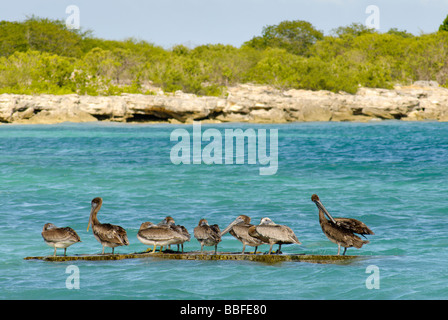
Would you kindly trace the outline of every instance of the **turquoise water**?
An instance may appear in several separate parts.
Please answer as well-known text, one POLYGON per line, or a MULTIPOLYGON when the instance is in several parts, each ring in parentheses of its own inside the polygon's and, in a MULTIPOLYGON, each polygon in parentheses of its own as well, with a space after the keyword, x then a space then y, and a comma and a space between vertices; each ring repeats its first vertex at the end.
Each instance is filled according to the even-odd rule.
MULTIPOLYGON (((391 121, 374 123, 306 123, 275 125, 202 125, 202 129, 215 128, 224 133, 224 128, 278 129, 278 172, 274 175, 259 176, 260 164, 228 165, 185 164, 175 165, 170 161, 170 150, 177 143, 170 141, 170 133, 177 128, 192 130, 192 126, 114 124, 0 125, 0 299, 447 299, 448 225, 448 123, 391 121), (115 248, 116 253, 138 252, 147 248, 135 238, 140 224, 145 221, 158 222, 169 214, 191 231, 203 217, 223 228, 239 214, 250 215, 256 224, 261 217, 269 217, 277 223, 290 225, 303 245, 283 245, 282 253, 336 254, 338 248, 324 236, 319 226, 316 206, 309 199, 316 192, 332 215, 359 218, 376 233, 362 249, 347 249, 347 255, 360 254, 366 258, 347 265, 324 265, 294 262, 269 265, 246 261, 184 261, 147 259, 89 262, 85 261, 56 263, 22 260, 28 256, 51 255, 54 251, 44 243, 40 235, 43 225, 48 222, 61 226, 72 226, 83 241, 68 248, 68 254, 101 253, 101 246, 87 228, 91 199, 100 195, 105 202, 98 216, 100 221, 119 224, 128 231, 130 246, 115 248), (66 288, 67 268, 76 265, 79 271, 79 289, 66 288), (365 273, 369 266, 376 266, 378 288, 368 289, 370 272, 365 273)), ((241 251, 241 244, 228 233, 217 250, 241 251)), ((186 252, 201 249, 194 237, 185 247, 186 252)))

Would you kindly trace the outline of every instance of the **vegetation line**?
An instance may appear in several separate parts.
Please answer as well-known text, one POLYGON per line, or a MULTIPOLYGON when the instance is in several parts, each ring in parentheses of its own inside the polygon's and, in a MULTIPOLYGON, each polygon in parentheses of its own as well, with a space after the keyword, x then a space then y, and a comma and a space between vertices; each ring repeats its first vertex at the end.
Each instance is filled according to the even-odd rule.
POLYGON ((226 87, 242 83, 249 83, 270 85, 282 89, 300 89, 340 91, 355 93, 360 86, 390 88, 397 84, 408 84, 418 80, 434 80, 443 86, 448 87, 448 16, 436 33, 416 35, 394 29, 381 33, 356 23, 333 30, 330 35, 325 35, 308 22, 299 20, 287 21, 263 28, 261 35, 253 37, 238 48, 230 45, 214 44, 202 45, 194 48, 178 45, 168 50, 147 42, 130 39, 120 41, 99 39, 93 36, 91 31, 68 30, 63 21, 32 17, 22 22, 0 21, 0 93, 33 94, 57 94, 118 95, 122 93, 154 94, 154 88, 159 87, 166 92, 182 91, 202 95, 225 96, 226 87))

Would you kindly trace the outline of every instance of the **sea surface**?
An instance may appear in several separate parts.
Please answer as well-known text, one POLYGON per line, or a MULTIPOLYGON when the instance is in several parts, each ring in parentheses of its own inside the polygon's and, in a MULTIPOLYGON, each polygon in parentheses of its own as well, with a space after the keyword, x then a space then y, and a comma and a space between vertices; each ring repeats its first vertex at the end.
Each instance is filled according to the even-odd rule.
MULTIPOLYGON (((253 129, 258 136, 263 128, 268 135, 278 129, 278 171, 272 175, 260 175, 261 162, 238 164, 173 164, 170 154, 177 141, 171 141, 170 136, 175 129, 185 129, 192 134, 192 125, 119 124, 107 123, 40 125, 0 125, 0 299, 274 299, 448 299, 448 123, 384 121, 368 123, 301 123, 274 125, 230 124, 202 124, 202 130, 215 129, 224 135, 225 129, 253 129), (301 262, 270 264, 246 261, 183 261, 148 258, 114 261, 49 262, 23 259, 29 256, 53 255, 53 249, 45 244, 41 236, 43 224, 50 222, 60 227, 71 226, 83 240, 67 249, 68 255, 101 253, 102 247, 87 228, 92 198, 103 197, 103 205, 98 215, 99 221, 121 225, 127 230, 130 246, 114 248, 116 253, 142 252, 147 248, 136 237, 140 224, 146 221, 157 223, 169 214, 192 233, 201 217, 223 228, 240 214, 247 214, 256 225, 263 216, 292 228, 303 245, 282 245, 282 253, 337 254, 337 246, 326 238, 319 225, 317 208, 310 198, 314 192, 333 216, 356 218, 366 223, 376 234, 368 237, 371 242, 360 249, 349 248, 346 254, 364 256, 348 264, 317 264, 301 262), (73 270, 77 270, 79 289, 76 289, 73 270)), ((236 252, 242 249, 242 244, 227 233, 219 245, 218 251, 236 252)), ((194 237, 185 244, 185 251, 197 251, 201 247, 194 237)), ((259 248, 262 253, 270 248, 266 245, 259 248)), ((210 142, 204 140, 202 149, 210 142)))

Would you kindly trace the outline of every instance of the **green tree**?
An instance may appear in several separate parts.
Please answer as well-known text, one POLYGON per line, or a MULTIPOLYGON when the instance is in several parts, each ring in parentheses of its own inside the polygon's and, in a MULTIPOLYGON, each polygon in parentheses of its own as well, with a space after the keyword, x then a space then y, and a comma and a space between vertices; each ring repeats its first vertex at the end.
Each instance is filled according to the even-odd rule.
POLYGON ((426 34, 414 38, 414 41, 410 42, 407 48, 404 59, 408 74, 412 80, 434 80, 443 85, 448 85, 448 32, 436 32, 438 33, 426 34))
POLYGON ((440 25, 439 30, 440 31, 448 31, 448 14, 447 16, 444 20, 442 24, 440 25))
POLYGON ((74 70, 74 62, 72 58, 63 57, 49 53, 30 50, 26 52, 16 52, 7 58, 3 56, 0 61, 0 88, 4 91, 8 91, 18 93, 37 93, 48 92, 60 94, 72 93, 75 92, 71 77, 74 70))
POLYGON ((16 51, 24 52, 28 50, 33 50, 43 52, 49 52, 63 56, 74 57, 79 57, 83 54, 81 49, 83 37, 88 34, 77 30, 69 30, 63 21, 38 18, 33 16, 22 22, 16 22, 0 21, 0 55, 8 56, 16 51))
POLYGON ((409 33, 405 30, 402 31, 397 29, 398 28, 392 28, 386 33, 389 34, 400 36, 406 38, 410 38, 415 36, 411 33, 409 33))
POLYGON ((347 26, 338 27, 338 28, 332 30, 333 33, 340 37, 348 36, 355 37, 365 34, 372 33, 376 33, 375 29, 371 28, 369 28, 363 24, 359 23, 353 23, 347 26))
POLYGON ((291 53, 299 55, 307 55, 310 47, 312 45, 317 41, 323 39, 323 33, 312 26, 312 24, 306 21, 298 20, 292 21, 284 21, 276 25, 270 25, 263 28, 262 36, 256 37, 244 44, 255 48, 264 49, 268 47, 276 47, 284 49, 291 53))
POLYGON ((17 51, 24 52, 29 49, 29 45, 26 37, 25 24, 18 22, 0 21, 0 56, 9 56, 17 51))
POLYGON ((204 71, 209 76, 207 81, 218 86, 225 86, 234 85, 245 80, 248 70, 251 68, 257 63, 261 54, 260 51, 246 46, 246 47, 239 49, 233 46, 220 44, 212 45, 209 44, 196 47, 191 51, 191 55, 204 62, 204 71))
POLYGON ((263 56, 258 62, 250 71, 252 81, 261 84, 268 84, 282 89, 290 87, 296 88, 299 87, 299 79, 301 72, 299 71, 302 63, 307 59, 290 53, 284 49, 276 48, 268 48, 263 52, 263 56))

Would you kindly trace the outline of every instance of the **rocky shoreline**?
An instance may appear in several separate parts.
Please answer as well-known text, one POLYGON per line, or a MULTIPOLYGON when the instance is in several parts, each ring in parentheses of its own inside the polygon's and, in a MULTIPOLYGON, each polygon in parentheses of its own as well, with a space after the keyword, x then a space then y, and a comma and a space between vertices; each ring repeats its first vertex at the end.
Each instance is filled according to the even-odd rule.
POLYGON ((448 89, 440 87, 436 82, 417 82, 410 86, 397 86, 393 89, 360 88, 356 94, 336 93, 327 91, 287 90, 283 91, 266 86, 244 85, 229 87, 227 97, 207 97, 179 92, 168 95, 159 90, 156 95, 126 94, 115 96, 47 95, 26 95, 4 94, 0 95, 0 123, 38 124, 50 124, 68 121, 73 122, 105 121, 126 122, 149 122, 190 123, 197 121, 217 123, 224 122, 277 123, 308 121, 365 121, 394 119, 413 121, 427 120, 448 121, 448 89))

